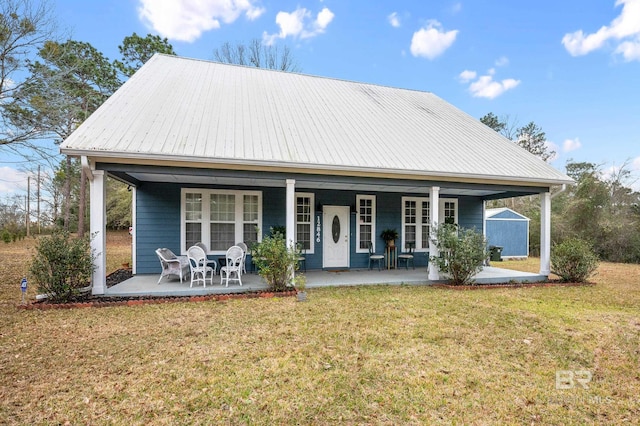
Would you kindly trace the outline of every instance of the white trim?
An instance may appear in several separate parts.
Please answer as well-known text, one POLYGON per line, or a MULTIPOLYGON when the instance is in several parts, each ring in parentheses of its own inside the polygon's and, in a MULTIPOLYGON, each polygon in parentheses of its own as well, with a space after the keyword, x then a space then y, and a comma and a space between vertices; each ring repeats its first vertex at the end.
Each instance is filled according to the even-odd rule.
POLYGON ((550 252, 551 230, 551 199, 549 191, 544 193, 540 194, 541 203, 540 222, 541 229, 540 242, 540 274, 547 276, 550 274, 550 252))
MULTIPOLYGON (((417 197, 403 196, 401 200, 401 247, 403 251, 406 246, 405 225, 406 216, 405 211, 405 201, 416 201, 416 242, 415 252, 430 252, 429 243, 427 243, 427 247, 422 247, 422 226, 424 225, 422 222, 422 202, 428 202, 430 207, 430 213, 432 212, 430 198, 426 197, 417 197)), ((458 199, 454 198, 439 198, 438 209, 438 219, 436 224, 444 223, 444 207, 447 202, 455 204, 454 217, 454 222, 458 224, 458 214, 459 206, 458 199)), ((434 221, 430 218, 432 223, 430 225, 429 232, 431 232, 434 221)))
MULTIPOLYGON (((433 230, 438 223, 435 218, 439 216, 439 202, 432 202, 430 205, 430 219, 431 221, 430 234, 433 230)), ((435 262, 429 261, 428 266, 428 280, 438 280, 440 277, 439 269, 435 262)), ((434 235, 430 235, 429 242, 429 257, 439 257, 439 251, 436 242, 431 237, 434 235)), ((439 200, 440 187, 434 186, 430 190, 429 198, 432 200, 439 200)))
POLYGON ((297 218, 298 197, 302 198, 306 197, 310 199, 310 220, 309 224, 310 236, 310 248, 306 250, 306 254, 315 254, 315 193, 295 192, 295 223, 294 227, 295 235, 295 239, 296 245, 298 241, 297 230, 298 223, 297 218))
POLYGON ((102 295, 106 293, 106 193, 106 173, 102 170, 97 170, 93 172, 93 178, 90 182, 90 221, 91 249, 94 256, 94 270, 92 276, 92 294, 97 295, 102 295))
MULTIPOLYGON (((210 233, 210 195, 215 194, 228 194, 235 195, 235 211, 234 215, 235 221, 235 242, 240 242, 244 240, 243 236, 244 232, 243 226, 245 222, 243 217, 244 197, 246 195, 258 196, 258 221, 255 225, 262 231, 262 216, 263 212, 262 199, 262 191, 244 191, 202 188, 181 188, 180 223, 180 245, 182 254, 186 254, 186 194, 189 193, 198 193, 202 195, 202 208, 200 221, 201 225, 201 241, 205 243, 209 249, 209 254, 218 255, 226 254, 224 250, 211 250, 210 233)), ((261 232, 257 233, 258 243, 262 238, 261 232)))
POLYGON ((356 242, 355 246, 356 250, 356 253, 369 253, 369 248, 364 249, 360 248, 360 203, 361 200, 366 200, 368 199, 372 201, 372 220, 371 225, 372 229, 371 234, 371 240, 373 247, 374 253, 376 249, 376 219, 377 213, 376 200, 376 196, 374 195, 356 194, 356 242))
POLYGON ((132 229, 132 233, 131 237, 132 241, 132 273, 135 275, 137 272, 137 217, 137 187, 133 186, 131 187, 132 195, 132 224, 131 222, 132 229))

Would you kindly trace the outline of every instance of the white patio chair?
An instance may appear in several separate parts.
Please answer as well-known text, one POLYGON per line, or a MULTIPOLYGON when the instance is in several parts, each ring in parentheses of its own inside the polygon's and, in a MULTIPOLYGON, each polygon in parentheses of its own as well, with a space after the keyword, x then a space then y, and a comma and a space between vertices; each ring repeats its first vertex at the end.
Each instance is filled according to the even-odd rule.
MULTIPOLYGON (((212 259, 210 259, 207 255, 207 265, 213 268, 213 274, 215 275, 217 272, 217 268, 218 266, 216 261, 212 259)), ((196 246, 200 247, 205 252, 205 256, 208 251, 207 247, 204 243, 200 242, 193 244, 196 246)))
POLYGON ((158 281, 159 285, 163 277, 171 275, 179 276, 181 283, 186 275, 189 268, 189 262, 186 256, 176 256, 169 248, 157 248, 155 251, 160 261, 162 269, 161 275, 158 281))
POLYGON ((207 259, 205 251, 200 246, 193 246, 188 249, 188 256, 191 272, 191 282, 190 287, 192 287, 195 281, 197 283, 202 282, 204 287, 206 287, 207 274, 210 273, 210 285, 213 285, 212 281, 214 273, 214 269, 207 265, 207 259))
POLYGON ((241 276, 242 272, 242 262, 244 254, 243 250, 237 246, 232 246, 227 250, 226 257, 226 265, 221 267, 220 270, 221 284, 225 281, 225 286, 228 288, 229 280, 238 281, 240 286, 242 286, 241 276), (235 273, 235 279, 233 276, 235 273))
POLYGON ((239 247, 243 250, 242 268, 242 272, 245 274, 247 273, 246 268, 246 259, 248 248, 248 247, 244 242, 240 242, 235 245, 239 247))

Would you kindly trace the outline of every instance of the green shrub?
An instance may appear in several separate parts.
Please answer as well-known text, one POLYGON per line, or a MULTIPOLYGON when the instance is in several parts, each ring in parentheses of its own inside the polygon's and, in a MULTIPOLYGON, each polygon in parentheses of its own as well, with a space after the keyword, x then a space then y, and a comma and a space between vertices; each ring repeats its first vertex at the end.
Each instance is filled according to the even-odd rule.
POLYGON ((270 235, 264 237, 262 242, 255 244, 252 248, 252 256, 261 276, 266 280, 272 291, 285 291, 290 284, 293 272, 298 269, 298 262, 299 252, 292 247, 287 247, 285 238, 282 232, 276 231, 272 229, 270 235))
POLYGON ((459 228, 455 225, 447 224, 442 224, 436 229, 435 234, 436 238, 434 240, 439 250, 439 257, 430 256, 430 262, 434 262, 440 271, 448 275, 453 285, 465 285, 473 283, 472 277, 481 270, 483 264, 487 258, 486 243, 483 235, 474 229, 459 228))
POLYGON ((3 229, 2 234, 2 239, 5 243, 9 244, 12 240, 12 235, 7 229, 3 229))
POLYGON ((554 246, 551 252, 551 272, 559 276, 563 282, 585 282, 596 270, 598 266, 598 258, 594 252, 593 247, 586 241, 576 238, 570 238, 554 246))
POLYGON ((33 258, 30 267, 30 272, 36 283, 40 292, 47 294, 49 298, 55 301, 69 301, 78 295, 80 289, 88 285, 94 268, 93 263, 94 257, 90 248, 90 242, 88 238, 71 238, 68 232, 56 231, 50 236, 40 238, 36 248, 36 254, 33 258))

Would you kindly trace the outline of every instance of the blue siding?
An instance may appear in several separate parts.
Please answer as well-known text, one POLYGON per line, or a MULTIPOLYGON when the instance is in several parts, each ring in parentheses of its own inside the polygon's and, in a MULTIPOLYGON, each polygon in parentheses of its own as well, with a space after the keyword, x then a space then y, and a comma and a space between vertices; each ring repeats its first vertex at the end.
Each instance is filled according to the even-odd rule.
POLYGON ((481 233, 483 229, 483 203, 481 199, 477 197, 460 197, 458 200, 458 221, 460 226, 466 228, 472 228, 481 233))
POLYGON ((524 257, 528 256, 528 221, 524 220, 500 220, 488 219, 486 222, 486 230, 488 245, 503 246, 502 256, 511 256, 524 257))
POLYGON ((136 205, 137 217, 136 226, 137 250, 136 257, 137 273, 141 274, 154 273, 160 273, 161 269, 155 250, 160 247, 170 248, 175 254, 180 254, 180 199, 181 187, 177 185, 152 183, 148 182, 136 189, 136 205))
POLYGON ((503 211, 492 216, 491 215, 491 219, 510 219, 523 220, 527 220, 527 218, 511 210, 505 210, 503 211))
MULTIPOLYGON (((160 266, 154 251, 159 247, 167 247, 176 253, 180 253, 180 202, 181 186, 176 184, 166 184, 146 183, 137 189, 137 251, 136 255, 137 273, 158 273, 160 266)), ((352 268, 366 268, 368 264, 368 253, 356 253, 357 215, 355 211, 356 195, 365 193, 353 191, 313 190, 299 189, 299 192, 315 193, 315 206, 322 205, 350 206, 350 256, 352 268)), ((402 193, 382 193, 376 194, 376 253, 384 253, 384 242, 379 236, 382 229, 395 228, 401 233, 402 216, 402 193)), ((243 187, 243 190, 258 190, 263 192, 263 234, 267 234, 271 227, 284 225, 286 221, 285 200, 286 192, 285 188, 257 188, 243 187)), ((458 219, 461 226, 482 229, 483 211, 482 199, 474 197, 460 197, 458 205, 458 219)), ((314 231, 314 254, 306 254, 306 269, 322 269, 323 242, 321 234, 320 243, 316 241, 314 231)), ((427 266, 427 256, 419 252, 415 257, 416 268, 427 266)), ((320 221, 322 227, 322 211, 314 209, 314 221, 320 221)), ((201 185, 185 185, 191 189, 201 185)), ((228 187, 216 186, 221 189, 231 189, 228 187)), ((410 197, 416 194, 405 194, 410 197)))

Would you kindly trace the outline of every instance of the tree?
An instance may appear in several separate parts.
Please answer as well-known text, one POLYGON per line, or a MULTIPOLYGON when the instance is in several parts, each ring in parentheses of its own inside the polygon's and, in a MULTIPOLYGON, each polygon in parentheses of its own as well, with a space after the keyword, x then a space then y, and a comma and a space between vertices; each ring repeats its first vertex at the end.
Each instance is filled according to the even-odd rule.
POLYGON ((480 121, 495 131, 502 134, 502 131, 506 128, 506 123, 500 120, 496 115, 491 112, 480 118, 480 121))
MULTIPOLYGON (((9 120, 16 127, 40 136, 52 138, 58 143, 65 139, 120 86, 114 65, 89 43, 69 40, 63 43, 47 41, 37 54, 43 60, 29 63, 30 78, 14 94, 14 98, 5 108, 9 120)), ((65 203, 64 224, 65 229, 69 230, 71 217, 71 158, 67 158, 66 167, 67 171, 64 194, 65 203)), ((85 179, 83 170, 80 181, 81 185, 78 216, 79 224, 78 231, 81 236, 84 231, 85 179)))
POLYGON ((531 153, 539 157, 545 162, 552 158, 556 155, 556 152, 552 150, 545 144, 546 140, 546 135, 539 126, 532 121, 526 125, 518 129, 517 143, 522 147, 531 153))
POLYGON ((542 129, 532 121, 524 126, 518 127, 517 122, 508 116, 504 116, 499 118, 491 112, 480 118, 481 122, 504 136, 508 139, 513 141, 531 153, 539 157, 545 161, 552 159, 557 153, 550 149, 546 144, 546 136, 542 129))
POLYGON ((162 38, 156 35, 149 34, 143 38, 134 33, 130 36, 125 37, 122 44, 118 46, 119 51, 122 56, 121 60, 114 61, 114 66, 123 74, 127 77, 131 76, 156 53, 161 53, 171 55, 176 55, 172 45, 169 43, 167 38, 162 38))
POLYGON ((3 0, 0 4, 0 147, 19 153, 19 148, 15 145, 37 149, 31 140, 38 135, 37 129, 31 128, 22 129, 14 127, 7 117, 5 109, 19 90, 30 81, 29 77, 21 80, 20 75, 27 69, 29 57, 39 50, 47 40, 55 39, 56 25, 52 17, 52 12, 47 1, 41 1, 35 4, 28 0, 3 0))
POLYGON ((290 49, 286 46, 281 50, 276 46, 272 45, 266 46, 258 39, 252 39, 247 46, 243 42, 239 42, 232 44, 227 41, 213 51, 214 60, 224 63, 258 67, 290 72, 300 72, 301 70, 292 55, 290 49))

